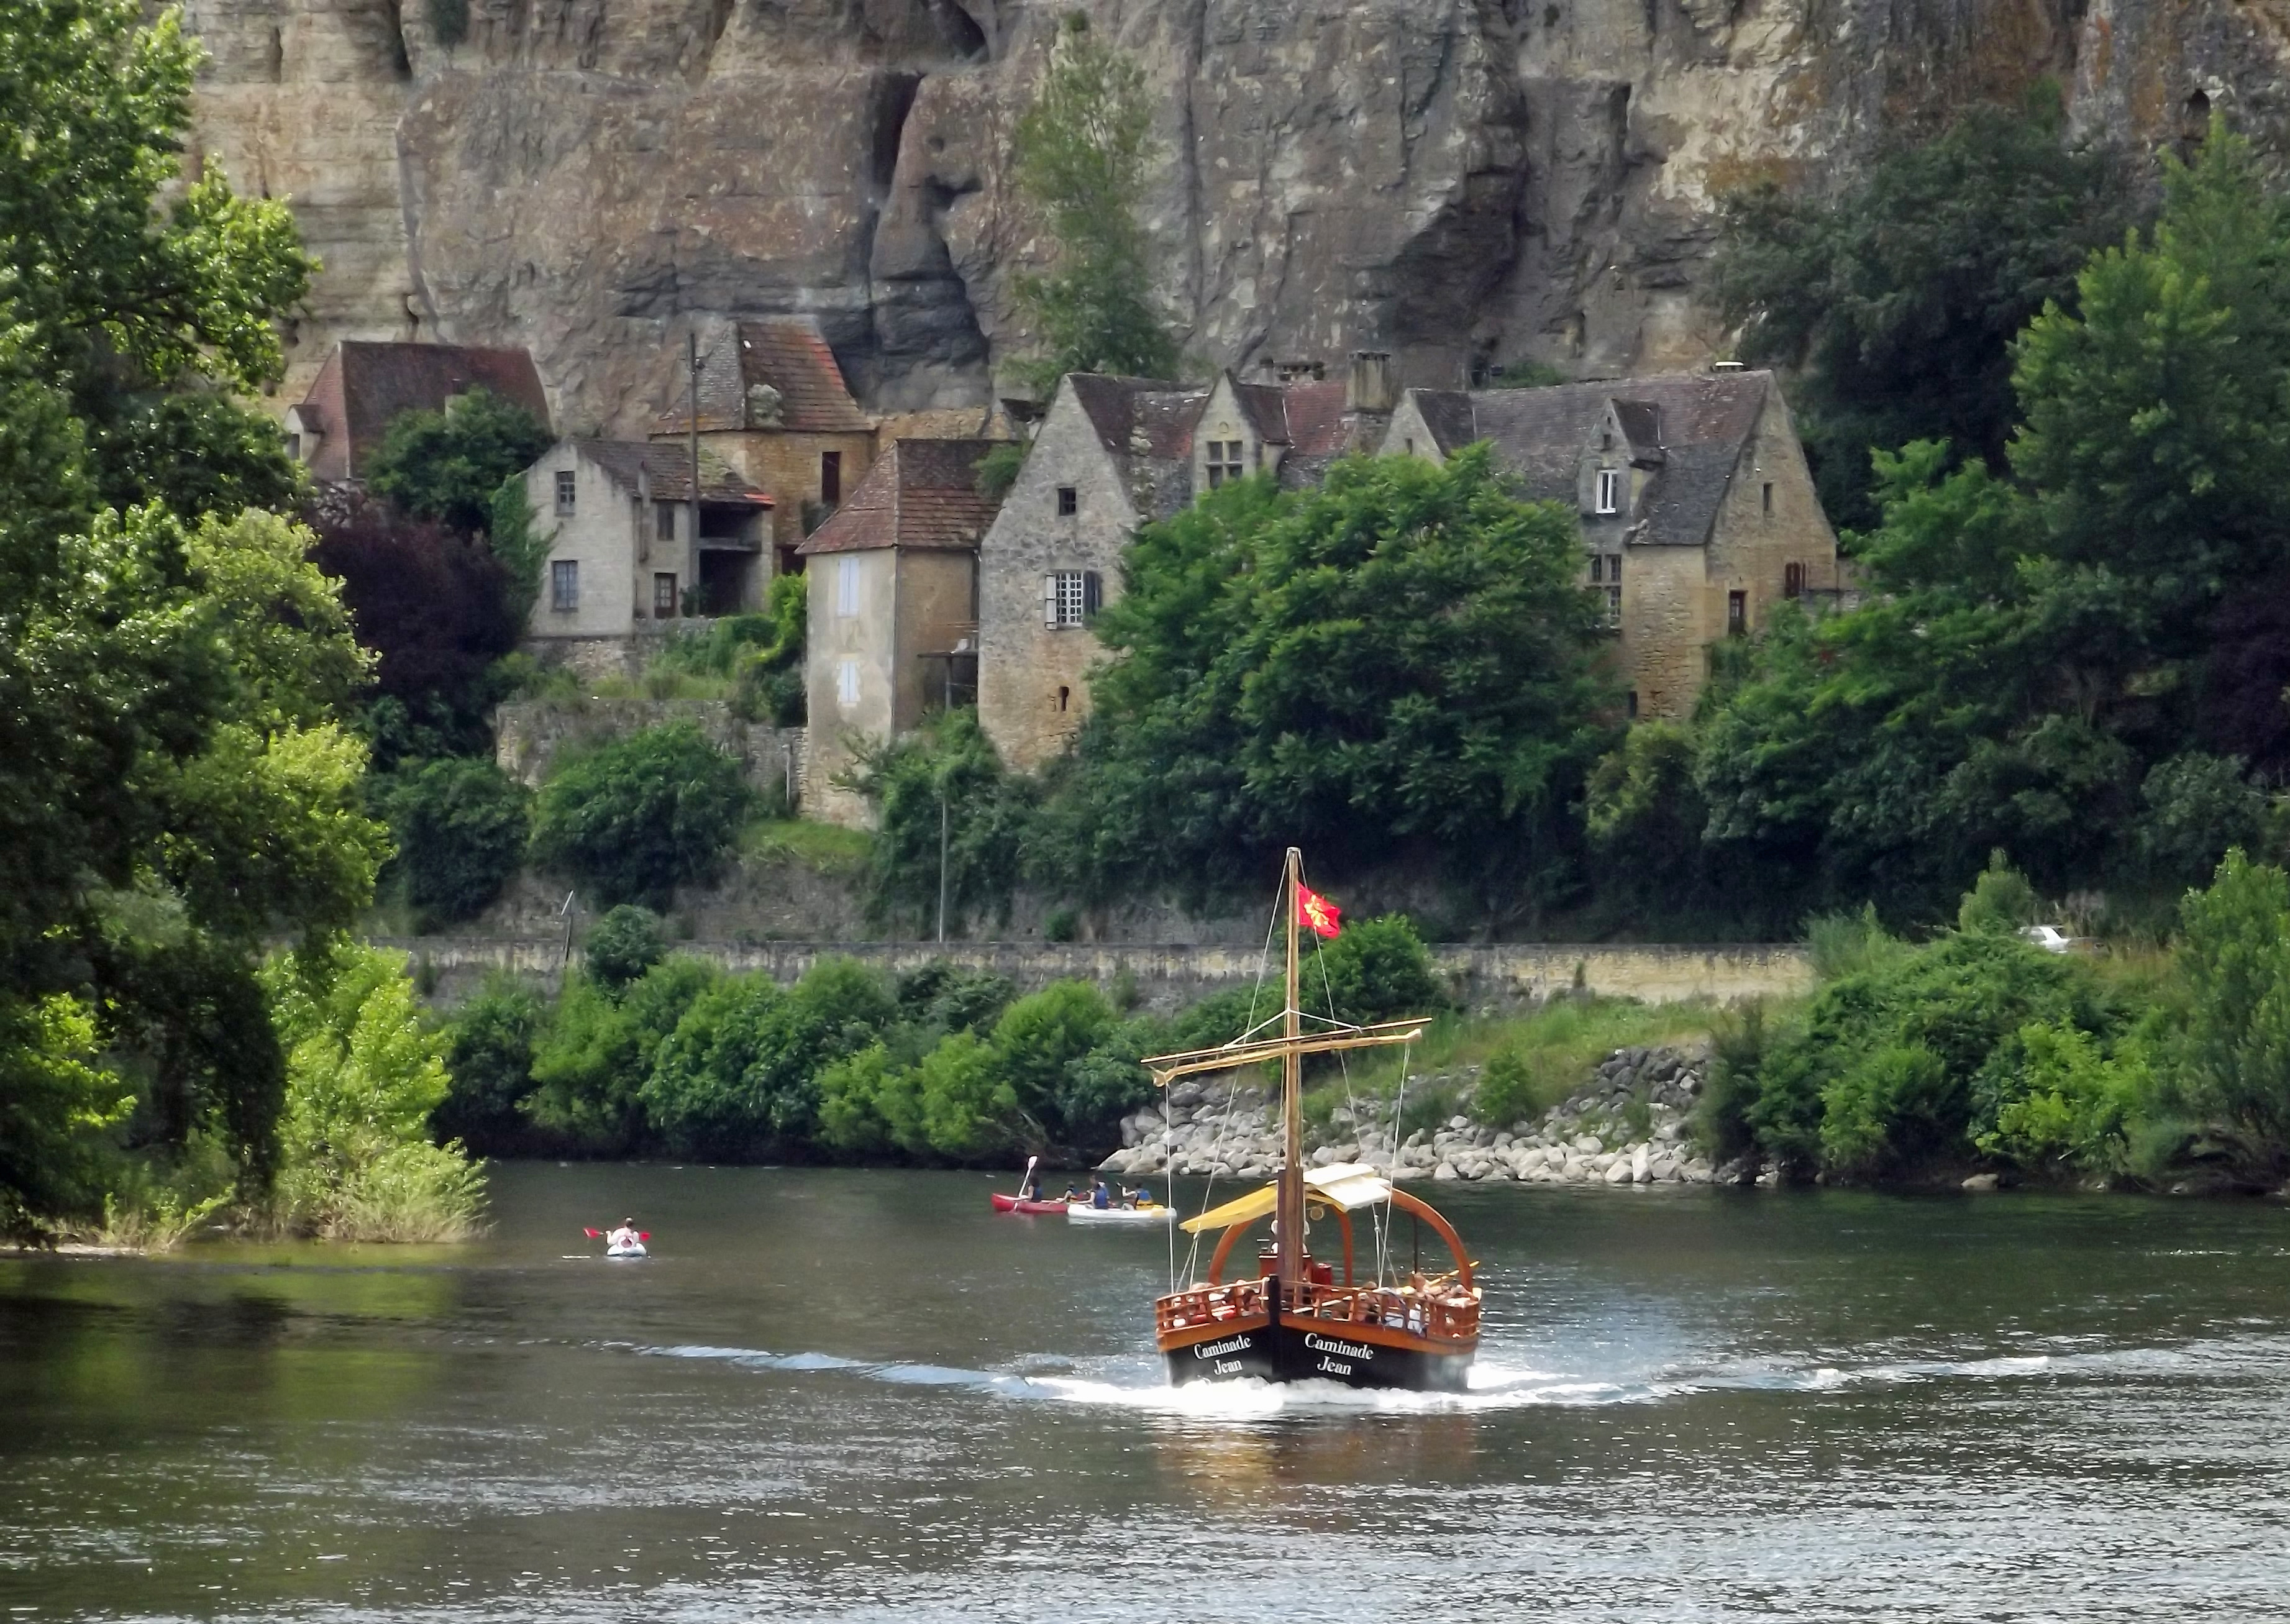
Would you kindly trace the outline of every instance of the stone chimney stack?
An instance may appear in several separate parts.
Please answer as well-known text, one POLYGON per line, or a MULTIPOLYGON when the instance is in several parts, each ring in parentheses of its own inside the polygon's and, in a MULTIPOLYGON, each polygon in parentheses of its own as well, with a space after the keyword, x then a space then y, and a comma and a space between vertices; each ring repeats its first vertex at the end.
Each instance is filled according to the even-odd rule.
POLYGON ((1390 355, 1386 351, 1357 350, 1351 352, 1347 388, 1346 410, 1352 412, 1388 413, 1396 408, 1396 394, 1393 385, 1390 355))

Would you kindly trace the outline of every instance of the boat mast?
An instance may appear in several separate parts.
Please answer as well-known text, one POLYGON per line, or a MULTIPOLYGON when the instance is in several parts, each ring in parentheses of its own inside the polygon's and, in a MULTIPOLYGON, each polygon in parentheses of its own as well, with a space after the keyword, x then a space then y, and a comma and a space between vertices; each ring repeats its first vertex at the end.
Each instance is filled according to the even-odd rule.
POLYGON ((1277 1246, 1276 1267, 1284 1303, 1293 1301, 1303 1272, 1304 1192, 1301 1162, 1301 1051, 1293 1044, 1301 1036, 1299 994, 1298 918, 1301 881, 1301 850, 1292 847, 1286 852, 1283 886, 1286 940, 1285 995, 1284 1036, 1289 1044, 1283 1053, 1283 1158, 1276 1199, 1277 1246))

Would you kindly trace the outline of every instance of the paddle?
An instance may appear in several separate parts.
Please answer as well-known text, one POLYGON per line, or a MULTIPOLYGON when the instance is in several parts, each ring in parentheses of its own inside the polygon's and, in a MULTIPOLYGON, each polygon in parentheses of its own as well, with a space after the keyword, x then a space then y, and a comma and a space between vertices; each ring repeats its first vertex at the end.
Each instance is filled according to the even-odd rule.
MULTIPOLYGON (((584 1227, 583 1234, 589 1238, 604 1238, 607 1232, 595 1228, 584 1227)), ((641 1242, 648 1242, 650 1238, 650 1232, 637 1232, 637 1239, 641 1242)))

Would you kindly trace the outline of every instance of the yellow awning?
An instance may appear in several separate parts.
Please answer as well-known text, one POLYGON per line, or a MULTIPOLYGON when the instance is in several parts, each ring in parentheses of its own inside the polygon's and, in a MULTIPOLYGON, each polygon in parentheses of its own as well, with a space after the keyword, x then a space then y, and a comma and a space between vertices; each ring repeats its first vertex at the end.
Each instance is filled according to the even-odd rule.
MULTIPOLYGON (((1353 1164, 1339 1164, 1307 1171, 1304 1176, 1309 1199, 1316 1204, 1332 1204, 1350 1211, 1389 1199, 1390 1185, 1369 1165, 1353 1164)), ((1250 1223, 1272 1212, 1277 1204, 1277 1185, 1268 1184, 1182 1223, 1182 1228, 1189 1233, 1220 1230, 1250 1223)))

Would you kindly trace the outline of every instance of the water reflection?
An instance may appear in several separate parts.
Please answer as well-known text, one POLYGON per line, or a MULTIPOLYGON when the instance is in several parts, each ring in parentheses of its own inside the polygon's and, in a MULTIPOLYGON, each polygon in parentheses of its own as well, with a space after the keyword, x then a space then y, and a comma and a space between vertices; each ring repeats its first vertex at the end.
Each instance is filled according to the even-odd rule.
POLYGON ((982 1178, 591 1165, 501 1169, 496 1233, 473 1247, 428 1251, 208 1247, 162 1260, 0 1260, 0 1379, 13 1399, 0 1439, 0 1590, 12 1616, 531 1619, 1070 1616, 1352 1618, 1367 1597, 1442 1596, 1441 1617, 1900 1619, 2268 1617, 2289 1572, 2279 1440, 2290 1412, 2290 1239, 2275 1208, 2055 1198, 1913 1202, 1856 1194, 1460 1190, 1451 1203, 1490 1278, 1489 1333, 1477 1383, 1460 1397, 1162 1387, 1144 1308, 1166 1276, 1166 1238, 993 1218, 982 1178), (580 1225, 626 1211, 655 1232, 655 1258, 631 1268, 586 1256, 580 1225))

